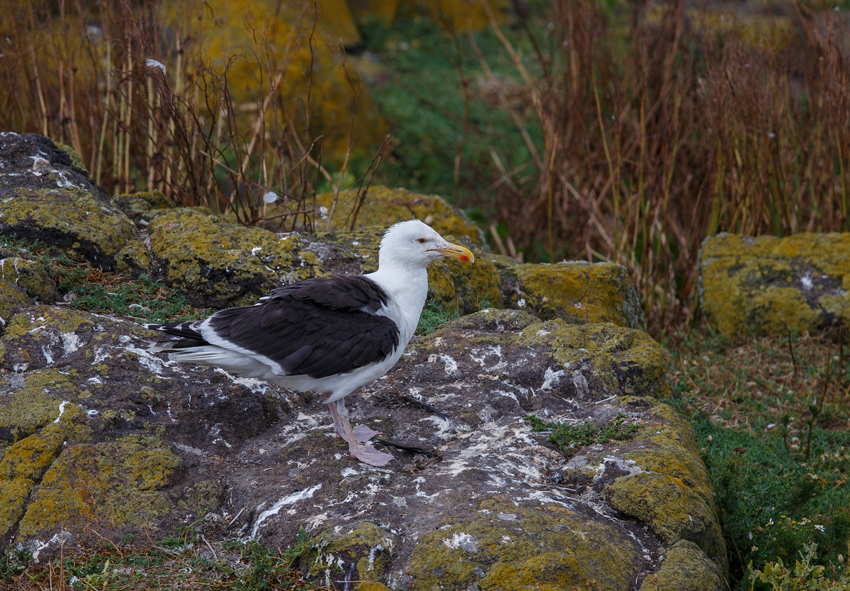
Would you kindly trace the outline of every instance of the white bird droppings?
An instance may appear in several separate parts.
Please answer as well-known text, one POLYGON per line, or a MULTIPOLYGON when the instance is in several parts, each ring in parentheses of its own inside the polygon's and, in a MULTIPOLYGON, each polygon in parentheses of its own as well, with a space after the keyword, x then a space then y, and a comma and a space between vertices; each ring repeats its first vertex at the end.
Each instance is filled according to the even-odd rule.
POLYGON ((478 547, 477 540, 467 533, 456 533, 449 539, 444 539, 443 542, 449 549, 460 549, 466 552, 474 554, 478 552, 478 547))

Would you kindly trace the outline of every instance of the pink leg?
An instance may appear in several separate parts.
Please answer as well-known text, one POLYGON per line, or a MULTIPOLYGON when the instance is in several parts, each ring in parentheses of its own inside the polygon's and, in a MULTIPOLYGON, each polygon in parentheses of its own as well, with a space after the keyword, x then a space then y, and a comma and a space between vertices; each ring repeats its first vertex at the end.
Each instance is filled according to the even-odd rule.
POLYGON ((369 465, 380 467, 384 466, 391 460, 396 459, 391 455, 378 451, 372 446, 366 446, 361 444, 379 433, 365 426, 361 425, 354 429, 350 425, 348 412, 341 400, 334 402, 328 403, 329 409, 333 417, 335 433, 349 443, 349 451, 352 456, 369 465))

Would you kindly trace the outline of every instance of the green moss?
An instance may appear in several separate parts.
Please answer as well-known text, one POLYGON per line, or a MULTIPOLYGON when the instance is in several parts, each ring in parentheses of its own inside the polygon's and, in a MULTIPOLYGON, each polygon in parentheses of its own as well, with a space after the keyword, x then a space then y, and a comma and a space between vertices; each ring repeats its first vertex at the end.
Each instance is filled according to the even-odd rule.
POLYGON ((588 520, 561 506, 549 505, 522 507, 498 496, 479 501, 478 510, 466 515, 456 513, 444 526, 421 537, 411 556, 408 571, 412 578, 411 591, 440 588, 448 590, 473 588, 514 590, 537 587, 554 590, 579 589, 593 579, 603 589, 627 589, 633 576, 634 549, 628 537, 609 526, 588 520))
POLYGON ((552 423, 544 421, 534 415, 530 415, 524 418, 532 425, 532 432, 550 432, 549 441, 558 445, 565 457, 570 458, 576 454, 582 447, 596 443, 604 444, 612 440, 624 440, 629 439, 641 428, 637 424, 625 424, 625 416, 619 413, 614 419, 603 424, 583 423, 579 424, 567 423, 552 423))

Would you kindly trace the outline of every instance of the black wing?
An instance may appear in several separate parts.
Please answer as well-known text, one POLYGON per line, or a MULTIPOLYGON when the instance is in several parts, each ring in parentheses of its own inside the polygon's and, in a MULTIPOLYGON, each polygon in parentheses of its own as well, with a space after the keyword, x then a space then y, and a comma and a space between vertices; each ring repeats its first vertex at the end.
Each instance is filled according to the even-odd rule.
POLYGON ((265 356, 278 363, 287 374, 319 378, 346 372, 380 361, 392 353, 399 343, 399 328, 390 318, 372 314, 388 301, 388 296, 377 284, 363 277, 313 278, 312 279, 276 289, 256 305, 222 310, 211 317, 210 326, 220 338, 236 346, 265 356))

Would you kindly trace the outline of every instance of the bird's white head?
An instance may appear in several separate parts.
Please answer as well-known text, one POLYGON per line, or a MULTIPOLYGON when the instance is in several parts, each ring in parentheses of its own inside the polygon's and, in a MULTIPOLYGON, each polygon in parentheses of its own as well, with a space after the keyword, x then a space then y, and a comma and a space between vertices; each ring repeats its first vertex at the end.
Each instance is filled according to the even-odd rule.
POLYGON ((383 237, 380 245, 379 266, 399 266, 419 268, 424 268, 431 262, 440 258, 454 258, 464 262, 474 262, 474 257, 470 250, 462 246, 448 242, 438 233, 426 224, 417 219, 398 223, 389 228, 383 237))

